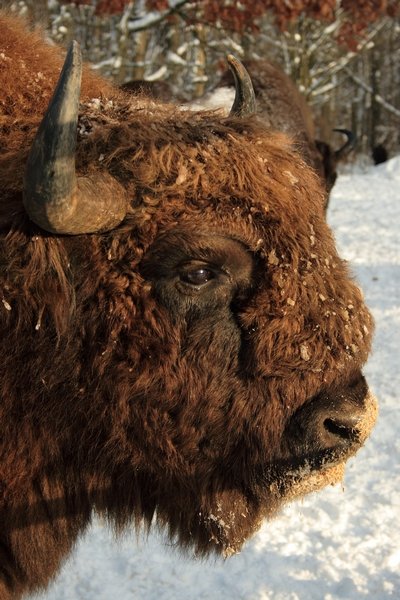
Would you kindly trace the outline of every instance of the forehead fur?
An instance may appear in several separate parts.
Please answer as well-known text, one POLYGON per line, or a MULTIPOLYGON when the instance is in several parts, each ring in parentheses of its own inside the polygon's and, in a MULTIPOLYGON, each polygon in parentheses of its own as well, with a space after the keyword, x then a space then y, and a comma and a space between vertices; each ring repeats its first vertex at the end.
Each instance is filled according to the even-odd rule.
POLYGON ((290 139, 282 134, 271 132, 255 118, 241 119, 232 117, 224 118, 217 112, 199 112, 183 111, 168 105, 148 105, 146 111, 135 102, 120 104, 108 101, 97 100, 86 105, 80 120, 80 133, 78 163, 83 170, 106 168, 129 189, 137 202, 140 196, 149 203, 170 199, 225 200, 233 197, 251 203, 263 203, 273 213, 281 210, 297 212, 296 203, 302 203, 304 213, 318 212, 323 200, 323 193, 314 174, 302 161, 293 147, 290 139))

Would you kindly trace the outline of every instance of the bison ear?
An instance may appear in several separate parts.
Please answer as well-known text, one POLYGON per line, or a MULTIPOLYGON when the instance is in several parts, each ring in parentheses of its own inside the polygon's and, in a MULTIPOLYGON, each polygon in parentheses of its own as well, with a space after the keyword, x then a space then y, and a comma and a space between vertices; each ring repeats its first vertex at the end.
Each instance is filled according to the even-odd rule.
POLYGON ((254 89, 249 74, 242 63, 236 57, 229 53, 226 58, 233 75, 235 84, 235 98, 230 113, 230 115, 243 117, 255 114, 256 110, 256 105, 254 89))
POLYGON ((123 194, 114 194, 119 184, 108 174, 98 173, 96 177, 76 177, 75 168, 75 156, 77 141, 77 129, 82 68, 82 62, 79 44, 74 41, 68 50, 62 71, 47 110, 34 139, 27 162, 24 183, 24 206, 31 220, 44 230, 60 234, 73 234, 90 233, 111 229, 120 223, 126 214, 126 200, 123 194))

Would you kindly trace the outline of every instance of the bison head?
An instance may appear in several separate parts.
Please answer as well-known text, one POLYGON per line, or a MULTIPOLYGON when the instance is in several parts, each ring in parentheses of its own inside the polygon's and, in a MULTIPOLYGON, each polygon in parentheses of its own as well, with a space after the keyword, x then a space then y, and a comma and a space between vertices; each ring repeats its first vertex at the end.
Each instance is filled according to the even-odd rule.
POLYGON ((315 159, 315 167, 318 173, 322 176, 325 183, 328 194, 327 198, 329 199, 329 194, 335 184, 337 177, 337 166, 339 162, 345 159, 354 148, 356 141, 356 136, 349 130, 345 129, 335 128, 333 131, 344 134, 347 138, 344 144, 335 150, 326 142, 319 140, 315 140, 315 144, 318 154, 315 159))
POLYGON ((196 113, 143 101, 116 91, 114 98, 85 99, 79 108, 80 62, 76 47, 69 55, 56 92, 29 154, 24 202, 28 215, 8 237, 7 303, 14 309, 7 312, 10 355, 2 365, 13 394, 13 414, 28 415, 18 433, 36 452, 26 461, 25 472, 45 483, 49 499, 64 493, 67 516, 90 506, 109 515, 119 525, 156 519, 182 544, 201 552, 235 553, 265 518, 271 516, 288 500, 341 479, 345 462, 364 443, 374 422, 377 407, 360 371, 370 349, 372 319, 344 261, 340 259, 323 214, 324 193, 317 176, 301 159, 284 135, 271 133, 252 115, 253 95, 241 65, 230 59, 239 85, 233 113, 227 118, 213 112, 196 113), (32 333, 35 337, 33 358, 25 363, 23 381, 13 365, 32 354, 32 333))

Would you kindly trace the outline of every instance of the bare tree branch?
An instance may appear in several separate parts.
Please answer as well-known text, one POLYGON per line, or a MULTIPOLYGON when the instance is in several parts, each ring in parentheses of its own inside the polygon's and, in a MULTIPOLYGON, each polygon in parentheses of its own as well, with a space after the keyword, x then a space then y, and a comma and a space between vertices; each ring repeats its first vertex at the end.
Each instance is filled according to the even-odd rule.
MULTIPOLYGON (((133 18, 130 22, 129 19, 127 27, 130 33, 136 32, 156 26, 167 17, 175 12, 186 4, 189 4, 190 0, 169 0, 168 4, 169 8, 162 11, 151 11, 138 18, 133 18)), ((132 11, 134 6, 134 2, 130 2, 128 6, 129 8, 127 12, 129 16, 129 9, 132 11)), ((123 18, 126 18, 125 14, 123 18)))
POLYGON ((392 105, 386 101, 378 94, 374 94, 372 88, 362 80, 358 77, 349 69, 345 66, 345 71, 348 76, 358 85, 368 92, 373 96, 375 101, 385 108, 387 110, 400 119, 400 111, 392 105))

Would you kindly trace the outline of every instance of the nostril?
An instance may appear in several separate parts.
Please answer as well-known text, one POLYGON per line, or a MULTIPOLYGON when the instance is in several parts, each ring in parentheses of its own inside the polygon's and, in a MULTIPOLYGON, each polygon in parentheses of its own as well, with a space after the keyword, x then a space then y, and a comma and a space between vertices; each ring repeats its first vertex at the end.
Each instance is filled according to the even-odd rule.
POLYGON ((359 418, 351 418, 343 420, 339 419, 326 418, 323 423, 325 430, 337 438, 339 438, 344 441, 345 440, 353 440, 357 439, 359 433, 357 427, 356 427, 359 422, 359 418))
POLYGON ((376 404, 369 392, 363 379, 359 378, 355 384, 351 381, 345 386, 333 387, 314 396, 310 401, 299 407, 297 411, 293 414, 286 428, 284 440, 292 452, 300 456, 316 456, 320 453, 328 453, 324 457, 333 455, 337 456, 347 454, 354 453, 366 439, 376 419, 376 404))

